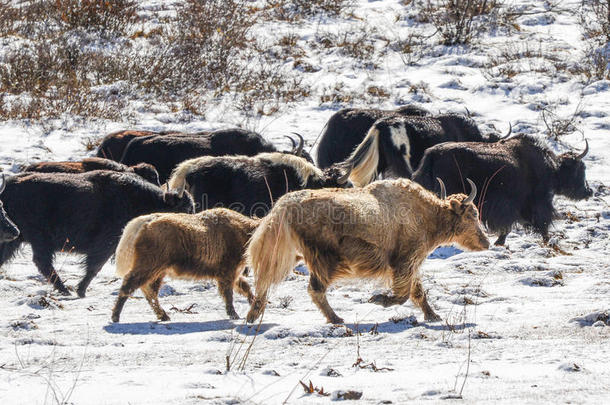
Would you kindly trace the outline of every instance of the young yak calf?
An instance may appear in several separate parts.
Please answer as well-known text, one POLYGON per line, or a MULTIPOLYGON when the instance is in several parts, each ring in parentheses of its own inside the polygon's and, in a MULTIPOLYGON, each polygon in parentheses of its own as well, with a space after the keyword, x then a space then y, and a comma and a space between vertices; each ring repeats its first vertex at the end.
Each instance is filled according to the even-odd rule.
POLYGON ((116 273, 124 279, 112 315, 112 322, 118 322, 125 301, 137 288, 141 289, 159 320, 166 321, 170 319, 158 302, 158 293, 163 280, 166 275, 176 278, 198 279, 212 278, 217 281, 220 295, 224 298, 227 314, 232 319, 239 319, 233 305, 233 289, 247 297, 250 304, 254 300, 249 285, 241 274, 245 265, 245 251, 247 243, 260 220, 249 218, 229 209, 219 208, 205 211, 194 215, 180 214, 153 214, 141 216, 130 221, 124 231, 116 251, 116 273))
POLYGON ((326 301, 326 291, 329 285, 342 278, 380 278, 392 281, 392 295, 378 294, 369 300, 382 306, 401 305, 409 298, 423 310, 426 321, 440 319, 427 302, 418 272, 422 263, 431 251, 440 245, 456 243, 471 251, 488 249, 489 242, 481 228, 476 207, 472 202, 476 194, 476 186, 469 180, 472 190, 470 195, 458 194, 440 198, 407 179, 376 181, 364 188, 307 190, 290 193, 279 199, 274 207, 257 228, 248 247, 248 257, 256 279, 256 298, 247 316, 247 322, 253 322, 261 315, 266 303, 269 288, 283 280, 295 264, 295 251, 301 252, 311 274, 308 292, 329 323, 343 323, 326 301))

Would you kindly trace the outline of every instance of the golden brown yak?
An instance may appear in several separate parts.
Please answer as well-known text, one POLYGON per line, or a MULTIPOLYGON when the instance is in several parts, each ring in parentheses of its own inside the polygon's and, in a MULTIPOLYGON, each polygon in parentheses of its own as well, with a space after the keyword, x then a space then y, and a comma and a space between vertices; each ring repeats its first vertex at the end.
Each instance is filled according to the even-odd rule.
POLYGON ((256 298, 247 316, 248 322, 253 322, 260 316, 265 306, 269 288, 282 281, 295 264, 295 250, 301 253, 310 271, 309 295, 330 323, 343 323, 326 301, 327 287, 341 278, 381 278, 391 282, 393 295, 378 294, 369 301, 385 306, 404 304, 409 297, 422 309, 426 320, 440 320, 428 303, 418 273, 420 266, 430 252, 440 245, 455 243, 469 250, 483 250, 488 248, 489 242, 480 226, 477 209, 472 202, 476 194, 476 187, 470 182, 472 190, 469 196, 458 194, 447 197, 441 192, 441 199, 417 184, 405 179, 375 182, 361 189, 338 189, 304 190, 287 194, 278 200, 271 212, 264 218, 252 237, 248 250, 249 261, 256 279, 256 298))
POLYGON ((249 284, 241 274, 245 264, 245 252, 247 243, 259 221, 242 215, 234 211, 222 208, 217 208, 193 215, 185 214, 154 214, 137 217, 127 224, 116 251, 116 273, 124 278, 112 316, 113 322, 118 322, 125 301, 137 288, 141 289, 159 320, 165 321, 170 319, 158 302, 158 293, 165 275, 176 278, 196 279, 211 278, 217 281, 220 295, 224 298, 227 313, 231 319, 239 319, 233 305, 233 289, 247 297, 251 304, 253 299, 249 284))

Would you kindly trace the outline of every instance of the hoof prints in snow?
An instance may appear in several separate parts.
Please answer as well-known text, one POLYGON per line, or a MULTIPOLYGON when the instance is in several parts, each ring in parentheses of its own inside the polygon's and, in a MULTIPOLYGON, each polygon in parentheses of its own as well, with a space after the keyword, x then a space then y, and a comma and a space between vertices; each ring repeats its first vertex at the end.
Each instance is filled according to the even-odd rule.
POLYGON ((528 286, 545 287, 564 286, 563 273, 556 271, 552 271, 543 276, 526 277, 519 280, 520 283, 528 286))

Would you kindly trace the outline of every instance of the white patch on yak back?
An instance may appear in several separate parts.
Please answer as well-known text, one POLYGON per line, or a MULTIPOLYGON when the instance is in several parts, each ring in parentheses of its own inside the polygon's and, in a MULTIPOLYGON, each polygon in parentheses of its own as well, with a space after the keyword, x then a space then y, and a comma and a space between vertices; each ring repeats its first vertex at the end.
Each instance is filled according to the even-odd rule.
POLYGON ((404 125, 400 124, 397 128, 391 125, 389 126, 390 136, 392 142, 394 146, 401 154, 407 166, 412 173, 413 171, 410 162, 410 156, 411 158, 410 149, 410 142, 404 125), (403 145, 406 153, 402 155, 401 149, 403 145))

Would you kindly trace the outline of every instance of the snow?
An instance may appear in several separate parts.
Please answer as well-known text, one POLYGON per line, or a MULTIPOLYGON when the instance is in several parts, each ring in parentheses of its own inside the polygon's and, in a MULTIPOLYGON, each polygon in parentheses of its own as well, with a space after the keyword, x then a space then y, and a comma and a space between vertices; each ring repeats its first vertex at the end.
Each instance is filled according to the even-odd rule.
MULTIPOLYGON (((577 64, 583 48, 575 10, 580 1, 564 1, 559 12, 518 18, 519 32, 486 34, 477 47, 433 45, 416 65, 405 65, 395 52, 377 52, 375 71, 336 51, 307 49, 306 61, 320 70, 302 75, 313 90, 310 98, 268 117, 251 120, 221 103, 207 112, 205 119, 167 109, 132 105, 126 121, 85 120, 67 115, 52 122, 0 121, 0 163, 6 172, 16 172, 21 164, 41 160, 77 159, 87 155, 82 141, 124 128, 197 131, 245 124, 280 145, 289 146, 282 136, 296 130, 312 146, 330 115, 346 104, 318 102, 323 89, 343 82, 344 91, 361 94, 374 85, 390 90, 390 99, 368 103, 384 109, 415 102, 432 111, 470 111, 480 127, 505 132, 511 122, 514 131, 542 135, 545 129, 539 106, 556 105, 559 115, 569 115, 580 109, 577 132, 550 144, 557 152, 584 147, 583 134, 591 147, 585 162, 594 198, 578 202, 555 198, 560 217, 551 230, 551 245, 543 245, 540 237, 518 228, 507 237, 507 246, 473 254, 449 247, 440 248, 424 263, 421 272, 431 305, 444 320, 436 323, 424 322, 422 313, 410 303, 386 309, 366 302, 384 287, 371 281, 356 281, 334 286, 327 296, 331 305, 346 322, 345 326, 328 325, 307 294, 307 269, 294 273, 273 293, 260 326, 229 320, 215 286, 210 283, 168 280, 159 300, 172 319, 159 323, 139 291, 127 301, 119 324, 111 324, 110 315, 121 281, 114 276, 114 263, 108 262, 92 283, 85 299, 56 295, 33 266, 30 247, 0 271, 0 399, 4 404, 86 403, 105 404, 191 403, 316 404, 342 400, 348 390, 362 393, 359 403, 436 403, 460 397, 469 403, 606 403, 610 397, 610 322, 610 191, 607 186, 610 163, 610 82, 602 80, 585 84, 561 71, 550 75, 527 71, 544 60, 519 60, 528 70, 506 81, 484 66, 502 48, 543 47, 570 64, 577 64), (318 389, 307 395, 300 382, 318 389)), ((296 24, 258 27, 269 38, 288 32, 298 35, 301 46, 321 32, 337 32, 364 24, 394 38, 406 38, 414 25, 400 1, 355 1, 354 18, 311 18, 296 24)), ((82 274, 79 257, 59 254, 55 262, 58 272, 68 285, 76 285, 82 274)), ((168 12, 173 4, 150 0, 142 13, 168 12)), ((242 317, 248 311, 248 301, 236 294, 235 308, 242 317)), ((516 7, 540 9, 526 1, 509 2, 516 7)), ((111 93, 113 86, 96 90, 111 93)))

